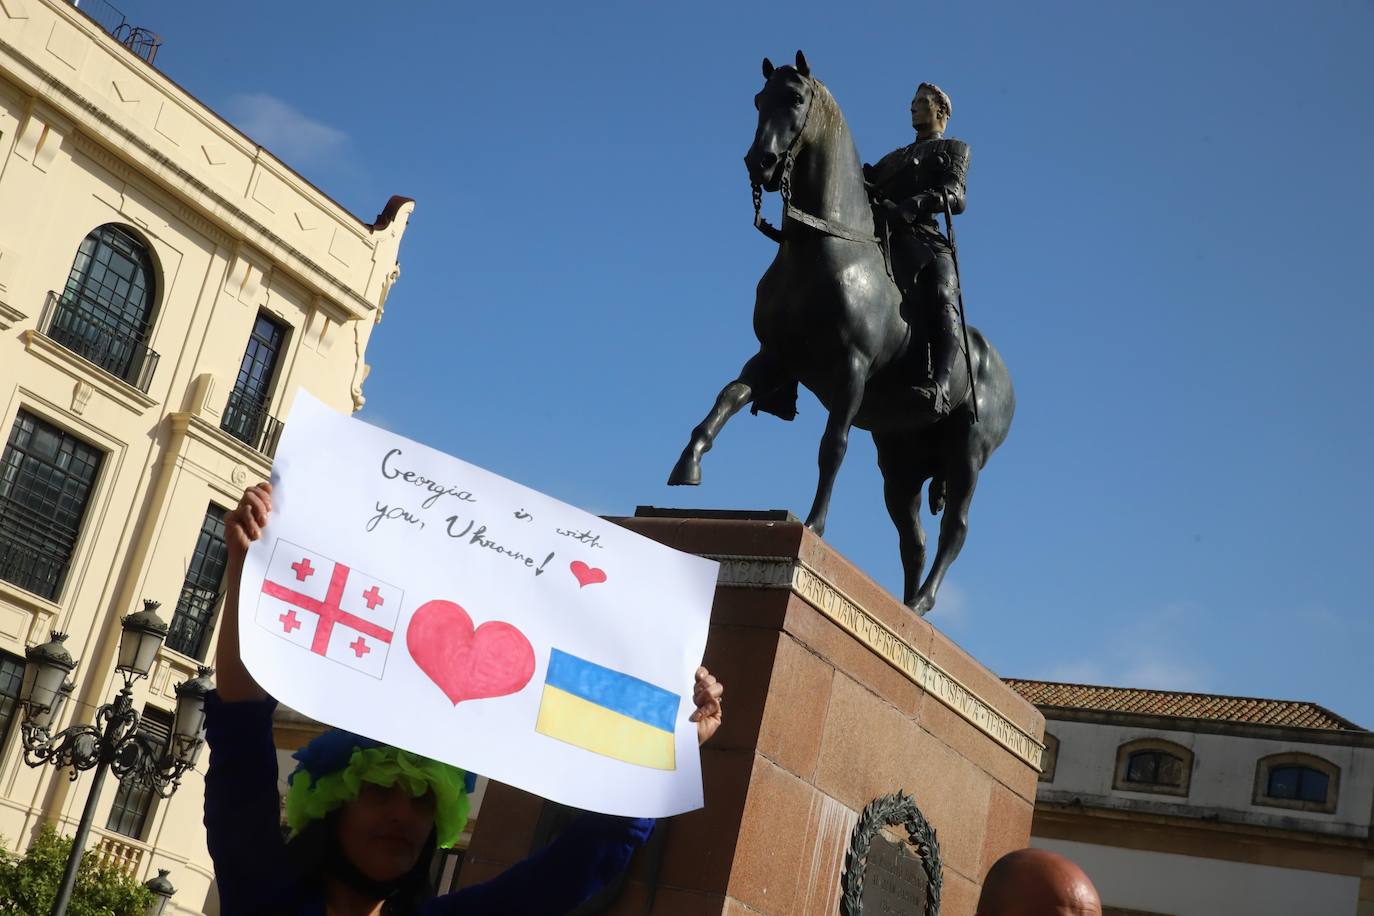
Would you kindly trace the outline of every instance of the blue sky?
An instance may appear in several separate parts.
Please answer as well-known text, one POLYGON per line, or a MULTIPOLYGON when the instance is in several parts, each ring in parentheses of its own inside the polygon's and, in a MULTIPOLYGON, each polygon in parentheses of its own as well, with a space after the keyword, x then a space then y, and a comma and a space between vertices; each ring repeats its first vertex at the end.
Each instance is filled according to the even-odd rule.
MULTIPOLYGON (((1373 642, 1369 386, 1374 114, 1368 52, 1374 5, 1344 0, 1303 9, 1283 3, 878 3, 286 4, 243 1, 232 7, 122 0, 129 18, 164 35, 159 66, 358 214, 369 220, 394 192, 419 202, 401 251, 402 273, 370 348, 366 418, 599 513, 628 514, 638 505, 808 509, 815 482, 815 451, 825 414, 806 393, 796 422, 740 415, 708 456, 700 489, 667 488, 663 483, 692 426, 752 351, 753 288, 772 251, 753 229, 743 155, 753 133, 761 56, 787 62, 799 46, 842 105, 865 160, 911 140, 907 105, 917 81, 937 81, 954 99, 951 131, 973 147, 968 206, 958 230, 969 316, 1003 352, 1017 387, 1018 413, 1009 438, 982 475, 969 540, 930 619, 1000 674, 1313 700, 1374 727, 1368 655, 1373 642)), ((826 539, 891 590, 901 589, 895 535, 884 509, 871 441, 856 435, 840 477, 826 539)))

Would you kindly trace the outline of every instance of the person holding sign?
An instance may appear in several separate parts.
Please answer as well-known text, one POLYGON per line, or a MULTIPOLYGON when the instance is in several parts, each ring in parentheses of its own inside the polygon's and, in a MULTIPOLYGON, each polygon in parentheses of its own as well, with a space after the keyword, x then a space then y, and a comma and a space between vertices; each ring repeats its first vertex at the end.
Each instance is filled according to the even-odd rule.
MULTIPOLYGON (((238 507, 224 517, 228 562, 224 620, 217 650, 218 688, 207 700, 207 741, 212 752, 205 779, 206 842, 215 865, 222 915, 277 914, 284 916, 473 916, 480 914, 560 914, 570 911, 616 877, 652 830, 654 821, 585 813, 552 845, 489 882, 433 899, 428 867, 435 848, 451 846, 462 832, 474 777, 457 768, 340 730, 325 732, 295 755, 300 764, 292 775, 285 805, 291 837, 284 841, 280 831, 276 757, 270 722, 276 705, 244 666, 239 649, 239 580, 248 546, 259 538, 273 508, 269 483, 247 489, 238 507)), ((721 724, 723 686, 704 668, 697 669, 693 695, 699 744, 710 738, 721 724)))

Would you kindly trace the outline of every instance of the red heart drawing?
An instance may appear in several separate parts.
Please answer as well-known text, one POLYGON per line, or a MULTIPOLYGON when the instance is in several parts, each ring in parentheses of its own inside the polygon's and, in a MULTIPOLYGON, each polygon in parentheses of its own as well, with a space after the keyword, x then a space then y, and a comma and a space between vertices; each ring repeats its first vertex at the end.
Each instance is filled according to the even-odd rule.
POLYGON ((601 568, 590 567, 582 561, 573 561, 570 565, 570 570, 579 582, 579 588, 584 587, 590 584, 597 584, 607 581, 607 574, 601 568))
POLYGON ((471 619, 460 605, 446 600, 432 600, 421 606, 413 616, 407 630, 407 648, 419 667, 455 705, 464 700, 497 697, 518 692, 530 681, 535 667, 535 658, 531 644, 521 631, 511 624, 499 621, 489 621, 474 629, 471 619))

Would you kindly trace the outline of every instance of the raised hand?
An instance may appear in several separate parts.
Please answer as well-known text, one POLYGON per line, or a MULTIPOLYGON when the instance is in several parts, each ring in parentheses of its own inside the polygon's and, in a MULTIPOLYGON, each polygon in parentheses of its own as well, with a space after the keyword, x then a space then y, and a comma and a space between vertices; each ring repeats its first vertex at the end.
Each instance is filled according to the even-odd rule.
POLYGON ((689 719, 697 724, 699 745, 703 744, 712 737, 720 726, 722 721, 722 707, 723 685, 704 667, 699 667, 696 672, 693 698, 696 708, 689 719))
POLYGON ((247 489, 237 507, 225 515, 225 536, 228 555, 226 574, 224 607, 216 650, 217 690, 221 699, 227 702, 263 700, 267 695, 247 671, 241 660, 238 635, 239 619, 239 584, 245 556, 250 544, 260 538, 272 508, 270 483, 263 482, 247 489))
POLYGON ((272 508, 270 483, 263 482, 246 489, 238 506, 225 515, 225 533, 230 565, 241 564, 250 544, 260 538, 262 530, 266 525, 272 508))

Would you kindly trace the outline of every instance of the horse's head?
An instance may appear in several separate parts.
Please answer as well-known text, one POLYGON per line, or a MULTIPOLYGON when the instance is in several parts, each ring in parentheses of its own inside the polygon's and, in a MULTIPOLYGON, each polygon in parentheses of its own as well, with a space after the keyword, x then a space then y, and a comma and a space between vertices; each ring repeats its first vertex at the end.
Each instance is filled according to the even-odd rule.
POLYGON ((764 88, 754 97, 759 114, 758 125, 753 143, 744 158, 751 182, 761 185, 770 192, 778 190, 783 174, 785 160, 798 152, 817 89, 804 54, 799 50, 796 56, 796 65, 776 68, 766 57, 763 61, 764 88))

